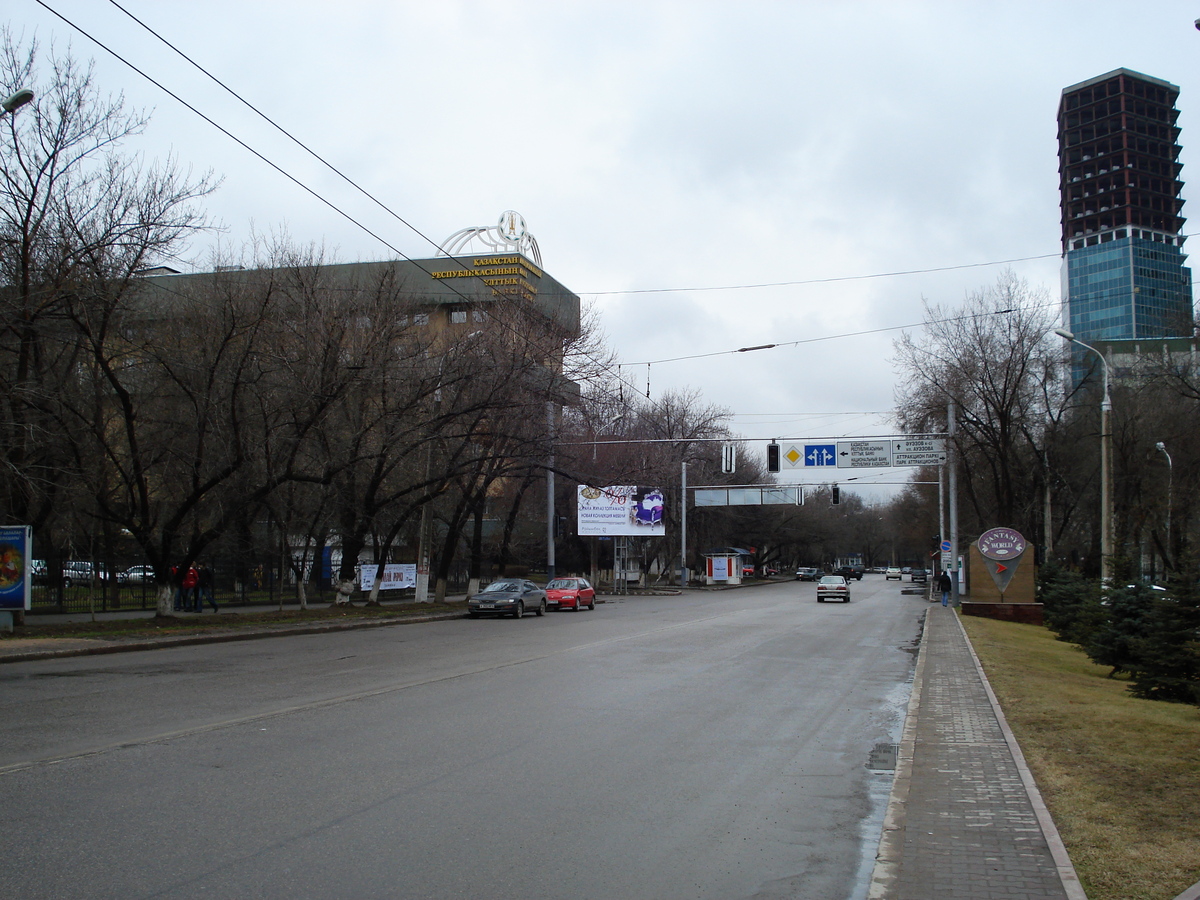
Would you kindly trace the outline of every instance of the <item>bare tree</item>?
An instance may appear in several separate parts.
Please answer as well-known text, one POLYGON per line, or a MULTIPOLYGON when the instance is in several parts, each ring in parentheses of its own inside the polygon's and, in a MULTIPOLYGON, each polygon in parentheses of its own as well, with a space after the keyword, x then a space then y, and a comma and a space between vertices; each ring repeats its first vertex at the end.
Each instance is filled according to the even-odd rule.
MULTIPOLYGON (((96 396, 83 397, 92 370, 91 343, 114 337, 114 317, 142 269, 180 251, 185 241, 205 224, 197 202, 213 188, 212 178, 189 179, 170 161, 149 167, 122 149, 147 126, 142 112, 125 108, 123 97, 102 97, 90 66, 82 66, 69 55, 50 54, 43 64, 36 40, 23 47, 6 27, 0 30, 0 93, 32 86, 36 101, 0 122, 0 319, 0 456, 7 471, 0 493, 0 505, 9 517, 32 524, 37 538, 53 552, 65 535, 55 533, 56 514, 70 501, 72 513, 80 513, 90 496, 77 483, 90 459, 72 440, 82 402, 96 404, 96 396)), ((111 486, 103 479, 94 486, 101 494, 111 486)))
POLYGON ((958 413, 957 450, 965 475, 963 484, 974 516, 968 528, 1001 523, 1035 534, 1040 520, 1039 491, 1056 470, 1048 447, 1048 424, 1061 415, 1062 405, 1058 376, 1062 364, 1058 345, 1045 340, 1054 323, 1053 309, 1044 290, 1034 290, 1008 271, 991 287, 972 293, 959 310, 926 304, 925 329, 918 337, 907 333, 895 343, 901 380, 896 399, 902 428, 909 433, 940 432, 946 428, 947 404, 953 400, 958 413))

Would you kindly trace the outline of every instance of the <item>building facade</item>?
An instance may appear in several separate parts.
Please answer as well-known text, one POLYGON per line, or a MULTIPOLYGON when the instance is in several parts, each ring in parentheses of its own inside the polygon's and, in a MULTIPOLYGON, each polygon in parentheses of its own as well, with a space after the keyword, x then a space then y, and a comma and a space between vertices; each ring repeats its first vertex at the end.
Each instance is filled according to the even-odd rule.
POLYGON ((1122 68, 1063 89, 1058 114, 1061 225, 1062 229, 1064 326, 1083 341, 1129 341, 1192 336, 1193 318, 1191 272, 1186 263, 1178 118, 1178 86, 1122 68))

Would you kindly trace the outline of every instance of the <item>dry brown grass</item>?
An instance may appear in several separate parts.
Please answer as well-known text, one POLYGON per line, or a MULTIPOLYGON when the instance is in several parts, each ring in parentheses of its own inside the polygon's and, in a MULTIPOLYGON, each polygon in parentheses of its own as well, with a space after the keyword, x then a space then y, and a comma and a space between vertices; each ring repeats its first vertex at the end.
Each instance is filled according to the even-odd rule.
POLYGON ((1107 669, 1092 664, 1079 649, 1059 641, 1045 628, 964 616, 964 624, 1055 821, 1090 900, 1170 900, 1200 879, 1200 707, 1137 699, 1128 693, 1126 681, 1107 679, 1107 669))

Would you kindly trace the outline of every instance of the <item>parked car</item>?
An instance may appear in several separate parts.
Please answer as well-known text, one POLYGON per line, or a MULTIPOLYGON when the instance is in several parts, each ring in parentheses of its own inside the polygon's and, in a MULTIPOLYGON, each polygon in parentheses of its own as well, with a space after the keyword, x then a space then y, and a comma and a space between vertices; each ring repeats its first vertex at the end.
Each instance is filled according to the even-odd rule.
POLYGON ((755 576, 755 567, 751 564, 743 564, 742 569, 742 578, 755 576))
POLYGON ((547 592, 529 580, 510 578, 495 581, 468 599, 468 613, 471 618, 477 618, 483 615, 512 616, 519 619, 528 611, 534 611, 539 616, 544 616, 548 607, 547 592))
POLYGON ((117 581, 121 584, 149 584, 154 582, 155 578, 153 568, 149 566, 133 566, 117 574, 117 581))
POLYGON ((899 567, 888 567, 885 571, 885 580, 890 580, 894 579, 898 581, 902 581, 902 574, 899 567))
POLYGON ((108 573, 102 567, 98 567, 87 561, 67 561, 62 564, 63 587, 69 587, 73 584, 85 584, 95 580, 104 581, 108 579, 108 573))
POLYGON ((828 600, 837 600, 848 603, 850 599, 850 588, 847 578, 841 575, 824 575, 817 584, 816 595, 817 602, 824 602, 828 600))
POLYGON ((852 578, 861 581, 863 574, 862 568, 851 566, 843 566, 835 571, 834 575, 839 575, 848 580, 852 578))
POLYGON ((910 580, 913 582, 917 582, 928 583, 928 571, 922 568, 913 568, 910 572, 910 580))
POLYGON ((795 576, 798 581, 816 581, 822 576, 822 570, 815 567, 801 567, 796 570, 795 576))
POLYGON ((595 591, 592 585, 586 579, 578 577, 566 577, 551 580, 547 585, 545 590, 550 607, 555 605, 559 609, 571 609, 577 611, 583 607, 595 610, 595 591))

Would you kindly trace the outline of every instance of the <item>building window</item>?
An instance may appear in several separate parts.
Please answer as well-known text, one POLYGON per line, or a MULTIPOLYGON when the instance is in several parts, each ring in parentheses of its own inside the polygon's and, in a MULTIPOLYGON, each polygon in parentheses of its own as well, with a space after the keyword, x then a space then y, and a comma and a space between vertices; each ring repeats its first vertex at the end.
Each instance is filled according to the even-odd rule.
POLYGON ((449 314, 449 320, 450 324, 465 324, 467 320, 467 314, 466 310, 451 310, 449 314))
POLYGON ((416 326, 427 326, 429 322, 429 314, 423 312, 414 314, 413 319, 413 324, 416 326))

